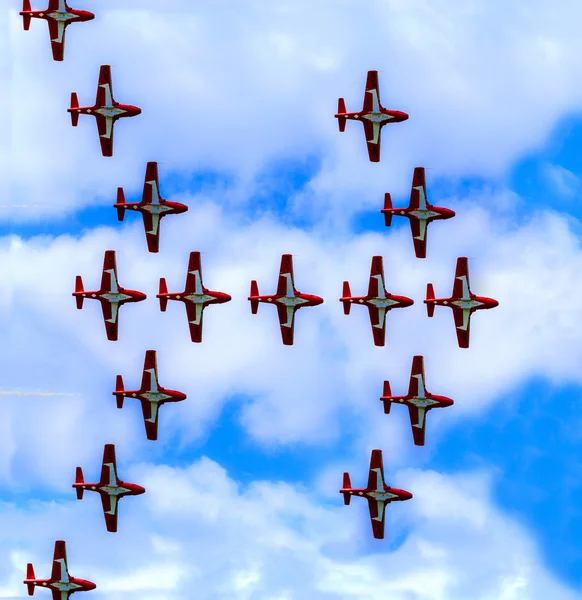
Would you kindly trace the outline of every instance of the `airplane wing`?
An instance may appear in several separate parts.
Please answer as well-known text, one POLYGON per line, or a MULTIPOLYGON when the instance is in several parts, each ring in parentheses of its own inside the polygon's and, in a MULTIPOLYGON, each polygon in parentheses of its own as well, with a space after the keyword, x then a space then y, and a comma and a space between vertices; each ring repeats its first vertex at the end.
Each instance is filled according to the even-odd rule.
POLYGON ((368 292, 368 296, 375 298, 386 298, 384 279, 383 259, 382 256, 374 256, 372 259, 368 292))
POLYGON ((100 481, 100 485, 107 486, 113 486, 117 485, 116 459, 115 452, 115 446, 112 444, 105 444, 100 481))
POLYGON ((102 155, 106 157, 111 157, 113 154, 113 143, 114 123, 115 119, 112 117, 105 117, 96 113, 93 113, 96 119, 102 155))
POLYGON ((382 125, 377 122, 371 122, 367 120, 362 120, 367 146, 369 158, 370 162, 380 162, 380 157, 381 131, 382 125))
POLYGON ((145 400, 141 400, 142 410, 146 433, 147 440, 157 440, 158 429, 159 403, 155 402, 149 402, 145 400))
POLYGON ((66 545, 65 541, 56 541, 55 545, 52 569, 51 579, 59 582, 68 583, 69 579, 66 550, 66 545))
MULTIPOLYGON (((384 478, 382 454, 382 450, 373 450, 371 455, 369 475, 367 488, 369 491, 384 492, 384 478)), ((384 535, 384 527, 385 515, 384 511, 385 505, 385 501, 368 498, 369 510, 374 537, 377 539, 383 539, 384 535)))
POLYGON ((455 280, 453 285, 452 298, 455 299, 465 298, 466 299, 470 298, 470 290, 468 266, 468 259, 465 257, 458 257, 456 265, 455 280))
POLYGON ((159 251, 159 236, 160 232, 159 225, 161 215, 157 214, 153 214, 147 211, 142 211, 143 220, 146 237, 146 240, 149 252, 156 253, 159 251))
POLYGON ((185 304, 191 339, 192 342, 196 342, 198 343, 202 341, 203 315, 204 306, 200 303, 193 303, 187 302, 185 304))
POLYGON ((49 0, 49 4, 47 10, 47 12, 57 11, 60 12, 66 12, 66 9, 65 0, 49 0))
POLYGON ((146 166, 146 170, 144 182, 144 186, 142 196, 142 202, 149 204, 159 204, 160 202, 159 188, 158 171, 158 162, 148 162, 146 166))
POLYGON ((424 357, 419 355, 413 357, 410 380, 408 392, 408 396, 415 397, 425 397, 425 385, 424 362, 424 357))
POLYGON ((385 346, 385 325, 386 309, 383 307, 377 307, 368 305, 368 309, 374 340, 374 344, 377 346, 385 346))
POLYGON ((115 302, 101 302, 103 317, 106 331, 107 339, 111 341, 117 341, 118 337, 118 325, 119 303, 115 302))
POLYGON ((112 532, 117 532, 118 508, 118 496, 102 493, 100 495, 102 503, 102 506, 106 524, 107 531, 112 532))
POLYGON ((292 255, 290 254, 282 254, 277 290, 277 294, 280 295, 295 296, 294 287, 294 281, 292 255))
POLYGON ((145 356, 141 387, 139 392, 158 392, 158 382, 157 363, 156 350, 147 350, 145 356))
POLYGON ((426 415, 426 407, 419 407, 411 405, 408 405, 411 426, 415 445, 424 445, 425 437, 426 415))
POLYGON ((104 259, 100 292, 117 292, 119 291, 117 279, 116 260, 116 255, 114 250, 107 250, 104 255, 104 259))
POLYGON ((410 214, 409 219, 411 231, 415 252, 416 258, 426 258, 427 230, 428 221, 425 219, 420 219, 410 214))
POLYGON ((469 348, 470 327, 471 309, 462 309, 451 305, 453 312, 454 320, 459 348, 469 348))
POLYGON ((184 294, 203 294, 204 292, 202 282, 202 276, 200 252, 191 252, 190 254, 184 294))
MULTIPOLYGON (((52 19, 47 19, 53 57, 54 61, 63 61, 64 57, 65 31, 67 23, 63 21, 56 21, 52 19)), ((54 4, 58 4, 55 1, 54 4)))
MULTIPOLYGON (((104 260, 100 292, 115 292, 119 291, 117 279, 115 251, 107 250, 104 256, 104 260)), ((110 341, 116 341, 118 338, 118 317, 119 303, 102 301, 101 305, 107 336, 110 341)))
POLYGON ((380 100, 378 78, 378 71, 368 71, 364 96, 362 112, 380 112, 380 100))
POLYGON ((414 210, 427 210, 426 194, 425 171, 424 167, 416 167, 414 170, 410 200, 408 208, 414 210))
POLYGON ((113 104, 111 76, 111 69, 109 65, 101 65, 100 70, 95 105, 98 107, 111 107, 113 104))
POLYGON ((283 344, 286 345, 293 345, 294 339, 294 319, 296 307, 292 306, 287 306, 280 304, 276 304, 280 326, 283 344))

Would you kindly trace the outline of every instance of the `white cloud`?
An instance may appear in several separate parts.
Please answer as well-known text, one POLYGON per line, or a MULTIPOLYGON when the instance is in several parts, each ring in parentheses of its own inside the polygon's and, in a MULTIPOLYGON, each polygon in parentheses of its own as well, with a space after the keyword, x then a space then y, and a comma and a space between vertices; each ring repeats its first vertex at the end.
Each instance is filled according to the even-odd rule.
MULTIPOLYGON (((582 97, 571 74, 580 69, 580 47, 575 6, 565 0, 549 5, 537 0, 524 11, 520 2, 471 3, 464 8, 443 0, 437 3, 375 0, 364 13, 330 3, 273 3, 257 0, 234 12, 229 4, 192 7, 188 1, 173 1, 172 8, 131 4, 121 9, 113 1, 91 6, 98 18, 68 28, 66 61, 58 65, 51 60, 46 24, 37 22, 25 33, 15 9, 10 14, 12 73, 12 140, 4 140, 4 157, 11 162, 12 203, 39 203, 39 214, 112 200, 118 184, 137 192, 146 160, 160 160, 170 169, 191 172, 215 169, 247 182, 274 159, 301 159, 313 153, 324 161, 312 187, 330 197, 320 205, 323 213, 333 205, 349 212, 368 206, 388 188, 396 194, 406 192, 409 172, 416 163, 434 167, 441 175, 500 175, 522 152, 541 146, 559 119, 580 108, 582 97), (345 96, 349 107, 361 104, 366 70, 379 69, 384 105, 409 111, 411 118, 406 123, 386 128, 383 150, 385 169, 367 162, 363 135, 356 123, 340 136, 333 117, 338 96, 345 96), (93 118, 84 118, 77 129, 71 128, 66 110, 70 93, 76 90, 82 103, 94 98, 98 66, 103 63, 113 64, 113 83, 117 100, 142 106, 143 115, 117 123, 114 160, 101 159, 93 118)), ((22 211, 19 218, 32 218, 30 211, 22 211)))
POLYGON ((217 463, 204 458, 183 469, 141 463, 130 468, 131 481, 140 481, 148 490, 143 496, 122 500, 119 532, 114 537, 104 531, 100 504, 95 497, 56 506, 42 503, 27 509, 2 506, 3 538, 20 549, 4 572, 5 594, 19 594, 25 562, 32 561, 39 577, 49 570, 52 541, 57 530, 68 540, 69 567, 72 574, 98 583, 91 597, 155 599, 191 597, 194 589, 199 599, 221 598, 238 600, 309 597, 315 600, 381 599, 388 595, 396 600, 419 598, 430 600, 503 598, 509 600, 541 600, 550 596, 559 600, 574 600, 576 593, 559 584, 541 565, 537 548, 523 527, 499 511, 493 503, 494 479, 487 473, 447 476, 429 471, 403 470, 393 476, 415 494, 411 501, 389 506, 386 531, 389 539, 404 528, 410 530, 406 543, 387 553, 388 538, 384 542, 371 539, 366 503, 354 501, 350 507, 336 506, 322 506, 316 497, 282 482, 257 481, 245 487, 235 482, 217 463), (372 554, 362 555, 362 540, 368 540, 372 554), (34 536, 23 536, 33 522, 38 525, 34 536))
POLYGON ((543 173, 547 180, 558 195, 566 197, 572 197, 580 187, 580 179, 573 173, 569 170, 559 165, 549 163, 544 166, 543 173))

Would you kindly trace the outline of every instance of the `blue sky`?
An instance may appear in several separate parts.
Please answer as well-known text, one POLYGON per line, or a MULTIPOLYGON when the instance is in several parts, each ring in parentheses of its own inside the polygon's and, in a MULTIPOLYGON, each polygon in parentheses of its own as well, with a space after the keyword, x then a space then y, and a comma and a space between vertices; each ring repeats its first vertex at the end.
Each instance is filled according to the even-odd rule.
POLYGON ((36 204, 41 208, 0 213, 2 304, 4 390, 41 390, 54 396, 5 396, 6 417, 0 427, 0 544, 0 597, 24 598, 23 573, 30 560, 41 578, 49 571, 54 539, 67 539, 71 574, 97 582, 92 598, 180 599, 189 597, 270 600, 448 599, 569 600, 582 597, 581 427, 579 362, 582 358, 579 214, 582 87, 562 74, 576 72, 577 31, 557 18, 575 21, 567 2, 523 14, 518 1, 506 3, 506 28, 497 20, 498 1, 462 13, 448 0, 439 2, 440 20, 422 2, 372 2, 373 36, 363 16, 338 14, 331 2, 316 3, 306 21, 303 4, 271 6, 256 0, 243 13, 227 3, 198 9, 178 0, 168 12, 153 3, 121 10, 110 0, 95 4, 82 5, 98 15, 94 22, 69 27, 65 63, 51 61, 45 23, 35 22, 26 34, 13 7, 9 10, 11 45, 12 140, 0 148, 12 164, 6 205, 36 204), (62 103, 75 88, 82 102, 92 101, 99 64, 112 63, 114 98, 145 108, 141 116, 116 123, 114 159, 101 158, 92 118, 72 129, 62 103), (246 297, 250 280, 256 278, 263 293, 272 290, 282 252, 294 253, 297 288, 325 297, 324 305, 299 313, 294 348, 281 346, 275 313, 264 307, 252 317, 246 297), (473 292, 500 300, 500 307, 474 316, 469 351, 457 349, 449 310, 428 321, 422 302, 427 280, 441 293, 450 292, 456 256, 469 256, 473 292), (117 249, 120 284, 148 293, 146 302, 121 309, 119 343, 107 342, 98 306, 76 311, 71 296, 75 275, 82 273, 87 289, 99 283, 104 249, 117 249), (203 344, 190 343, 183 307, 172 305, 161 315, 155 296, 160 275, 175 289, 184 284, 188 252, 202 250, 205 285, 232 294, 232 302, 207 310, 203 344), (388 346, 374 348, 365 311, 344 316, 338 300, 344 278, 356 293, 367 285, 370 257, 384 255, 388 291, 415 298, 415 307, 387 315, 388 346), (341 135, 332 116, 341 94, 349 107, 360 106, 367 69, 379 69, 382 104, 411 112, 409 122, 384 128, 381 164, 368 163, 361 126, 351 123, 341 135), (427 389, 454 398, 454 408, 429 413, 426 447, 413 447, 406 411, 383 415, 379 401, 383 379, 390 379, 393 393, 407 389, 412 355, 426 356, 427 389), (74 467, 82 464, 87 478, 99 475, 103 443, 116 443, 121 478, 146 486, 146 495, 122 500, 119 533, 106 534, 98 499, 71 497, 74 467), (144 351, 157 348, 161 384, 188 393, 186 402, 161 408, 159 441, 146 441, 139 406, 129 403, 119 412, 111 395, 118 372, 130 386, 140 381, 144 351), (160 255, 147 255, 141 216, 130 214, 119 224, 113 205, 117 186, 123 186, 128 200, 140 198, 146 161, 158 160, 162 196, 189 204, 188 214, 163 219, 160 255), (413 500, 388 507, 385 542, 373 540, 364 502, 345 507, 338 492, 343 470, 350 471, 353 486, 365 485, 371 448, 384 450, 387 483, 413 492, 413 500), (456 210, 455 219, 430 225, 427 260, 415 260, 407 220, 397 218, 387 230, 380 212, 384 192, 391 191, 394 205, 406 205, 414 166, 426 166, 429 202, 456 210), (477 33, 488 26, 497 46, 477 33), (44 102, 30 110, 42 88, 44 102))

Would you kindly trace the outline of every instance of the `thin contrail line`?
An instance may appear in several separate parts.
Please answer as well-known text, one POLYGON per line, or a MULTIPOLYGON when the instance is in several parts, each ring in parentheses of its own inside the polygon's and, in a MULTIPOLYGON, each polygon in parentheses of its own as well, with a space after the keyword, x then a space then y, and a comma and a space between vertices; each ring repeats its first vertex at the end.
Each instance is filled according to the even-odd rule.
POLYGON ((32 391, 0 391, 0 395, 30 396, 82 396, 78 393, 52 392, 32 391))

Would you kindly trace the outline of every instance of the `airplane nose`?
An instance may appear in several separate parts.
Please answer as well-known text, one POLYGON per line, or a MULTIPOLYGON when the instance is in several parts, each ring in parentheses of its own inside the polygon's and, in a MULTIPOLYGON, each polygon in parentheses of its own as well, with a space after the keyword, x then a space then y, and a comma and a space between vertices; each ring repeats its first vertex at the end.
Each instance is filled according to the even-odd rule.
POLYGON ((409 119, 409 115, 407 113, 400 111, 398 111, 398 116, 401 122, 409 119))
POLYGON ((406 307, 412 306, 414 304, 414 300, 413 300, 409 298, 403 297, 403 306, 406 307))
POLYGON ((313 300, 315 304, 315 305, 319 305, 323 303, 324 302, 323 298, 322 298, 315 296, 314 295, 313 300))
POLYGON ((491 299, 490 300, 491 308, 493 308, 499 306, 499 302, 497 300, 491 299))
POLYGON ((222 293, 220 299, 221 303, 229 302, 232 299, 230 295, 225 293, 222 293))

